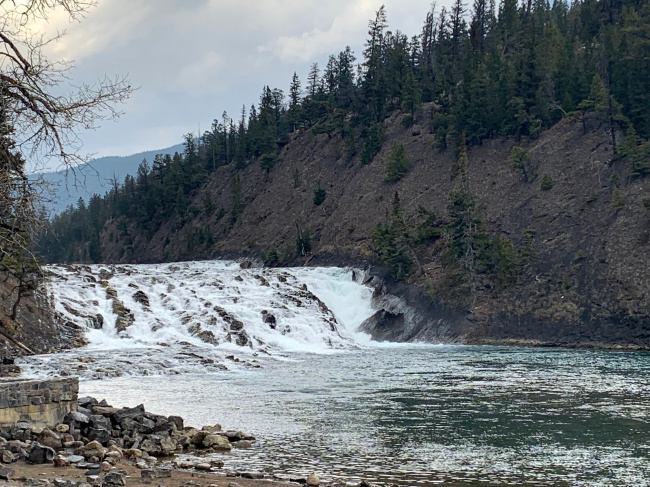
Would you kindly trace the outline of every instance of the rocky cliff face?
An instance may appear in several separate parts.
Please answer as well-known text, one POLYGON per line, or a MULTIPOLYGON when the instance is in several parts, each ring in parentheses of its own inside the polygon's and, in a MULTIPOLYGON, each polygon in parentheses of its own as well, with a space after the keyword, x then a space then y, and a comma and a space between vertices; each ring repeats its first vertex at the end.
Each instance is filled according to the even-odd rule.
POLYGON ((13 357, 52 352, 80 344, 83 339, 81 330, 73 324, 61 323, 56 317, 48 303, 47 298, 42 288, 23 297, 18 306, 15 320, 11 318, 13 305, 15 300, 15 289, 16 283, 5 275, 0 275, 0 377, 19 373, 19 369, 13 365, 13 357))
MULTIPOLYGON (((532 237, 531 256, 523 273, 506 287, 481 279, 471 303, 455 290, 444 257, 444 237, 437 242, 414 246, 419 266, 405 286, 384 278, 378 286, 402 293, 415 311, 408 324, 396 317, 367 326, 382 335, 404 340, 439 339, 477 343, 524 343, 599 346, 650 347, 650 212, 642 202, 650 196, 650 180, 631 180, 625 162, 612 160, 611 135, 596 115, 582 122, 565 120, 535 140, 494 139, 469 150, 468 186, 477 203, 477 212, 489 233, 519 244, 526 235, 532 237), (515 145, 527 149, 526 172, 513 168, 509 158, 515 145), (542 191, 540 183, 547 174, 553 186, 542 191)), ((273 248, 288 261, 295 255, 297 228, 310 232, 312 239, 312 263, 341 263, 365 266, 377 264, 370 236, 373 229, 390 212, 394 193, 399 193, 406 222, 417 222, 420 207, 445 219, 450 194, 458 184, 458 163, 453 149, 440 152, 426 126, 430 108, 423 108, 414 127, 404 128, 400 112, 385 121, 386 141, 372 164, 362 165, 357 157, 350 158, 340 135, 296 133, 280 153, 276 166, 267 174, 256 163, 238 172, 232 165, 220 168, 193 199, 194 214, 169 220, 149 238, 136 227, 124 228, 110 221, 102 235, 103 254, 112 262, 151 262, 260 254, 273 248), (405 177, 394 183, 384 182, 388 155, 394 143, 402 143, 412 164, 405 177), (229 214, 233 206, 232 181, 241 178, 243 210, 233 225, 229 214), (327 191, 326 200, 318 207, 313 202, 313 189, 319 184, 327 191)))

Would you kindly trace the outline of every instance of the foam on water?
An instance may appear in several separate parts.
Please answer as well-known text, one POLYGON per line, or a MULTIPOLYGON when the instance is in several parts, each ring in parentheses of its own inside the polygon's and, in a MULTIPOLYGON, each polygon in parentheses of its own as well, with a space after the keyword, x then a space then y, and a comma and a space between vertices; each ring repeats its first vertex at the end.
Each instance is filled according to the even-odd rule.
MULTIPOLYGON (((89 343, 84 349, 53 357, 39 357, 41 365, 50 364, 51 372, 65 368, 65 360, 82 364, 71 371, 80 375, 100 378, 106 375, 183 373, 213 368, 222 369, 225 356, 235 353, 246 356, 245 362, 249 367, 259 365, 257 355, 274 356, 297 352, 331 353, 370 345, 369 337, 356 331, 360 324, 373 314, 372 289, 356 282, 364 277, 362 271, 341 268, 241 269, 237 262, 211 261, 152 265, 49 266, 49 292, 55 309, 62 319, 84 328, 89 343), (119 308, 120 302, 127 311, 122 313, 131 324, 120 332, 117 327, 119 308), (103 322, 101 329, 93 329, 93 323, 103 322)), ((38 374, 36 366, 30 369, 28 360, 27 373, 38 374)))

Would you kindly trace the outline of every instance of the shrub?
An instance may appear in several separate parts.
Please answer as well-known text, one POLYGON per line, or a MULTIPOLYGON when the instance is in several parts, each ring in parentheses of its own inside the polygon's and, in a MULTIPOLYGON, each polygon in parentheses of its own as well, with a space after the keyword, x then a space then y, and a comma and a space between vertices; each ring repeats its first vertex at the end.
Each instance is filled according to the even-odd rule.
POLYGON ((266 171, 267 175, 268 175, 270 171, 275 165, 277 161, 277 155, 274 153, 266 153, 261 156, 260 161, 260 165, 262 169, 266 171))
POLYGON ((418 224, 416 229, 417 231, 415 239, 415 243, 419 244, 440 238, 442 235, 442 228, 441 230, 442 221, 433 213, 427 210, 423 206, 418 206, 418 214, 422 221, 418 224))
POLYGON ((314 205, 319 206, 323 203, 326 198, 326 192, 321 186, 319 182, 318 187, 314 189, 314 196, 313 201, 314 205))
POLYGON ((386 170, 385 182, 390 182, 397 181, 406 175, 410 167, 410 162, 407 157, 404 146, 401 144, 394 144, 391 149, 388 159, 386 170))
POLYGON ((611 205, 613 209, 619 210, 623 208, 624 206, 624 199, 618 187, 614 187, 614 189, 612 193, 611 201, 611 205))
POLYGON ((362 157, 362 164, 367 164, 371 163, 378 152, 380 151, 384 141, 384 129, 382 123, 378 123, 371 126, 365 131, 364 146, 364 151, 362 157))
POLYGON ((552 189, 554 185, 554 183, 551 177, 547 174, 545 174, 542 179, 541 184, 541 190, 543 191, 547 191, 552 189))
POLYGON ((261 257, 265 265, 269 266, 273 266, 278 264, 280 259, 279 260, 279 255, 277 251, 275 249, 271 249, 271 250, 264 252, 264 250, 261 254, 261 257))
POLYGON ((301 231, 296 238, 296 247, 298 255, 306 255, 311 252, 312 247, 310 234, 306 231, 301 231))

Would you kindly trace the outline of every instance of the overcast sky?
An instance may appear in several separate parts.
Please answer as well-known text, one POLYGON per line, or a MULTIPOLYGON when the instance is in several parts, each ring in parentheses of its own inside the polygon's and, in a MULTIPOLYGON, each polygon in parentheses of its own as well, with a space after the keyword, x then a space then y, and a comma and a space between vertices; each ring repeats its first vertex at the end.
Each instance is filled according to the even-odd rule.
POLYGON ((146 150, 163 148, 181 142, 183 134, 208 129, 212 121, 225 111, 237 118, 243 104, 257 103, 263 86, 267 84, 287 91, 292 74, 296 70, 304 85, 310 63, 317 62, 323 67, 329 55, 351 46, 359 59, 367 33, 368 22, 383 2, 386 6, 390 31, 400 30, 410 36, 418 33, 431 6, 431 0, 238 0, 99 0, 99 4, 79 23, 70 24, 61 14, 51 17, 48 29, 65 29, 68 34, 47 53, 52 57, 74 60, 76 67, 72 74, 75 82, 87 82, 101 78, 106 74, 128 74, 133 85, 140 88, 123 107, 125 114, 117 123, 105 122, 99 130, 84 135, 84 152, 99 156, 126 155, 146 150))

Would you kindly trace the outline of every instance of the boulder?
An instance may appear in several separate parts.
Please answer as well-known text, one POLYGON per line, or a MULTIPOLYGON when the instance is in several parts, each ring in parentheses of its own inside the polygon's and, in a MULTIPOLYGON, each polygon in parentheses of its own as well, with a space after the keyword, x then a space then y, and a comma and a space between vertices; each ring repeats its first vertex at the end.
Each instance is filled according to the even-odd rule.
POLYGON ((239 346, 243 347, 249 345, 251 345, 250 339, 246 331, 242 330, 237 334, 235 336, 235 343, 239 346))
POLYGON ((203 446, 203 442, 206 437, 210 434, 208 431, 197 431, 191 438, 191 443, 195 446, 203 446))
POLYGON ((4 468, 0 468, 0 480, 10 481, 14 478, 15 472, 13 469, 6 467, 2 467, 4 468))
POLYGON ((170 478, 172 475, 172 469, 163 467, 161 468, 146 468, 141 471, 141 478, 151 480, 161 478, 170 478))
POLYGON ((144 307, 149 309, 150 304, 148 296, 142 291, 140 290, 133 294, 133 299, 144 307))
POLYGON ((143 452, 139 449, 133 448, 125 450, 123 455, 127 458, 142 458, 143 454, 143 452))
POLYGON ((54 432, 47 428, 40 433, 40 434, 37 440, 40 444, 51 448, 55 450, 62 448, 62 442, 59 436, 54 432))
POLYGON ((202 445, 207 448, 212 448, 216 450, 229 450, 232 448, 228 439, 223 436, 219 435, 211 434, 207 434, 203 441, 202 445))
POLYGON ((112 438, 112 434, 111 430, 102 428, 88 428, 86 435, 88 439, 92 441, 96 441, 103 445, 107 444, 112 438))
POLYGON ((64 423, 68 425, 72 423, 83 424, 87 424, 91 421, 88 416, 78 411, 74 411, 67 414, 64 419, 64 423))
POLYGON ((178 445, 184 449, 185 449, 189 448, 192 444, 192 440, 190 437, 186 436, 181 436, 177 441, 178 445))
POLYGON ((238 331, 243 330, 244 326, 243 322, 240 321, 233 318, 230 324, 230 330, 233 331, 238 331))
POLYGON ((17 440, 12 440, 6 443, 6 449, 13 453, 20 453, 25 450, 29 448, 29 446, 27 443, 17 440))
POLYGON ((243 478, 250 479, 262 479, 264 478, 264 474, 260 472, 244 472, 239 475, 243 478))
POLYGON ((202 330, 197 332, 193 334, 202 341, 206 343, 211 344, 217 347, 220 343, 212 331, 206 330, 202 330))
POLYGON ((113 414, 113 418, 115 422, 120 423, 122 420, 127 418, 132 419, 140 418, 145 414, 145 409, 142 404, 132 408, 124 408, 117 411, 113 414))
MULTIPOLYGON (((91 428, 100 429, 105 429, 110 431, 112 429, 112 425, 111 420, 107 417, 101 414, 94 414, 89 417, 89 424, 91 428)), ((94 406, 93 410, 99 409, 100 410, 107 409, 100 406, 94 406)))
POLYGON ((54 462, 54 466, 58 468, 62 468, 70 466, 71 464, 69 457, 62 455, 57 455, 56 457, 55 455, 53 462, 54 462))
POLYGON ((93 415, 100 415, 104 416, 109 417, 119 410, 120 409, 108 406, 102 406, 96 405, 91 408, 91 411, 93 415))
POLYGON ((82 441, 69 441, 67 442, 63 442, 63 447, 66 448, 76 449, 81 448, 85 445, 82 441))
POLYGON ((29 461, 34 464, 47 464, 52 463, 55 456, 55 452, 52 448, 36 443, 29 455, 28 458, 29 461))
POLYGON ((8 450, 3 450, 0 456, 0 460, 5 464, 9 464, 17 461, 19 458, 18 454, 12 453, 12 452, 8 450))
POLYGON ((254 440, 253 436, 248 435, 241 431, 231 430, 229 430, 224 433, 228 440, 232 442, 243 440, 254 440))
POLYGON ((184 419, 178 416, 169 416, 168 421, 171 423, 175 424, 177 430, 179 431, 183 430, 184 426, 184 419))
POLYGON ((108 447, 108 451, 105 456, 109 456, 118 460, 120 460, 124 457, 124 453, 120 447, 116 445, 112 445, 108 447))
POLYGON ((87 459, 93 459, 95 458, 99 461, 103 460, 105 456, 106 451, 102 445, 96 440, 91 441, 82 448, 79 449, 80 454, 87 459))
POLYGON ((126 484, 125 475, 115 472, 109 472, 104 476, 103 481, 104 484, 118 486, 125 486, 126 484))
POLYGON ((240 449, 247 449, 252 447, 252 443, 248 441, 244 440, 240 440, 232 443, 232 447, 240 449))
POLYGON ((98 401, 94 398, 86 396, 87 397, 78 398, 77 402, 79 406, 85 408, 93 406, 98 404, 98 401))
POLYGON ((145 438, 140 445, 142 452, 155 456, 167 456, 171 455, 175 452, 178 445, 176 441, 172 437, 152 434, 145 438))
POLYGON ((317 474, 313 473, 310 473, 307 478, 306 481, 306 485, 310 486, 311 487, 318 487, 320 484, 320 479, 317 474))
POLYGON ((265 310, 263 312, 262 310, 263 319, 264 323, 268 324, 270 328, 275 329, 276 329, 277 322, 276 317, 272 314, 265 310))

